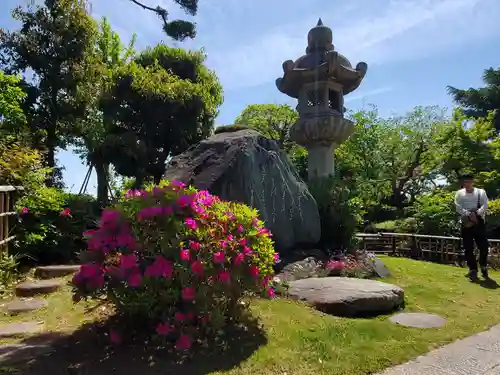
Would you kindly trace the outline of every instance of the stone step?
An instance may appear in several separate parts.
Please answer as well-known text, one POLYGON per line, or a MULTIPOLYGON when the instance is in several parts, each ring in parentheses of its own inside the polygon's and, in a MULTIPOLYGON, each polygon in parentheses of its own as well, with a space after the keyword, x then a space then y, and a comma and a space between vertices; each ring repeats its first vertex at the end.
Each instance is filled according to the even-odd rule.
POLYGON ((5 311, 11 315, 32 311, 44 308, 48 305, 47 301, 42 299, 15 299, 7 304, 5 307, 5 311))
POLYGON ((21 322, 17 323, 1 324, 0 327, 0 337, 4 338, 7 337, 16 337, 28 335, 41 332, 43 329, 43 322, 21 322))
POLYGON ((62 285, 62 281, 54 279, 50 279, 46 280, 39 280, 31 282, 29 281, 21 283, 16 286, 15 291, 16 296, 21 297, 31 297, 36 295, 45 294, 49 294, 54 292, 58 290, 62 285))
POLYGON ((32 360, 35 357, 42 355, 47 355, 55 350, 48 344, 6 344, 4 345, 0 345, 0 363, 3 365, 11 365, 32 360))
POLYGON ((49 266, 41 266, 36 268, 35 273, 35 277, 42 279, 46 279, 57 278, 73 274, 79 270, 80 266, 78 265, 53 265, 49 266))

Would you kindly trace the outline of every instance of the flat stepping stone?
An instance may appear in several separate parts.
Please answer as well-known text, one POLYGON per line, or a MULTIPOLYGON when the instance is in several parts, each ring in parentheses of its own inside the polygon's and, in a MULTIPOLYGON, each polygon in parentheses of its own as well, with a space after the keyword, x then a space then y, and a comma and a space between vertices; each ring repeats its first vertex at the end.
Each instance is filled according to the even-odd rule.
POLYGON ((23 322, 19 323, 13 323, 2 325, 0 325, 0 337, 7 337, 22 336, 31 334, 38 333, 43 329, 43 323, 33 322, 23 322))
POLYGON ((21 313, 26 312, 32 311, 47 307, 48 304, 46 300, 40 299, 26 299, 24 300, 18 299, 12 301, 6 305, 6 310, 9 314, 13 315, 21 313))
POLYGON ((427 329, 434 328, 440 328, 446 324, 446 319, 434 314, 420 313, 397 313, 388 319, 393 323, 401 325, 408 327, 417 328, 427 329))
POLYGON ((53 265, 51 266, 41 266, 36 268, 35 273, 35 277, 43 279, 57 278, 62 277, 76 273, 80 267, 79 265, 53 265))
POLYGON ((62 282, 58 280, 52 280, 40 280, 32 282, 25 282, 17 285, 15 289, 16 296, 21 297, 30 297, 41 294, 47 294, 52 293, 58 290, 62 284, 62 282))
POLYGON ((8 364, 12 364, 20 362, 26 362, 31 360, 35 357, 51 353, 54 349, 50 345, 44 344, 35 345, 19 344, 8 344, 4 345, 0 345, 0 361, 3 365, 8 364))
POLYGON ((288 295, 293 299, 304 301, 313 307, 323 312, 338 316, 354 317, 359 316, 367 316, 388 313, 400 307, 404 304, 404 292, 402 288, 394 285, 374 280, 339 277, 326 277, 324 278, 312 278, 293 281, 289 283, 288 295))

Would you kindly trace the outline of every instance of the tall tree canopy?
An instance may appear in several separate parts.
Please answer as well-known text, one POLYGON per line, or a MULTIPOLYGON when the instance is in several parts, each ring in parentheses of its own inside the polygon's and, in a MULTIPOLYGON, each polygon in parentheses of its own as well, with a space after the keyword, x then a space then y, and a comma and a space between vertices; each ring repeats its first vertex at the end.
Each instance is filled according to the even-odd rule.
POLYGON ((85 96, 88 104, 84 115, 77 124, 75 131, 76 138, 74 142, 76 151, 91 168, 95 168, 97 179, 97 194, 99 203, 103 206, 107 205, 108 197, 109 173, 109 164, 104 158, 103 154, 109 132, 113 125, 114 119, 110 117, 105 120, 102 111, 99 107, 101 98, 112 83, 114 72, 128 64, 134 56, 135 33, 127 46, 123 45, 118 34, 112 30, 107 18, 103 18, 99 26, 99 32, 96 38, 94 48, 87 53, 84 68, 88 79, 79 86, 80 95, 85 96))
POLYGON ((164 45, 158 45, 139 54, 133 62, 115 71, 112 84, 101 101, 101 106, 106 118, 113 119, 113 125, 105 153, 107 160, 112 163, 120 174, 136 178, 137 184, 141 184, 145 177, 152 176, 157 182, 164 173, 165 163, 168 158, 183 151, 193 144, 210 135, 218 109, 222 102, 222 89, 215 74, 203 65, 205 58, 204 53, 168 47, 164 45))
MULTIPOLYGON (((25 8, 21 7, 15 8, 12 13, 13 18, 21 23, 21 28, 13 32, 0 32, 0 62, 5 70, 10 73, 25 73, 29 70, 34 74, 26 88, 28 89, 29 109, 27 113, 29 125, 36 131, 43 130, 43 143, 46 148, 45 160, 48 167, 52 168, 56 166, 55 152, 58 147, 64 148, 71 137, 71 127, 74 120, 83 114, 85 104, 80 101, 77 95, 77 89, 80 83, 86 79, 82 65, 87 51, 93 47, 96 31, 95 21, 88 14, 85 0, 45 0, 43 5, 29 5, 25 8)), ((54 182, 55 176, 54 171, 47 182, 51 186, 54 182)))
POLYGON ((250 127, 255 129, 268 138, 277 141, 280 147, 288 152, 293 144, 289 139, 289 129, 298 120, 298 115, 297 111, 288 105, 284 104, 279 105, 275 104, 253 104, 246 107, 242 112, 235 120, 235 125, 241 125, 250 127))
POLYGON ((6 74, 0 70, 0 133, 2 133, 6 130, 16 132, 27 121, 23 110, 22 109, 22 104, 25 98, 25 93, 20 86, 21 81, 20 77, 6 74))
POLYGON ((448 91, 453 97, 456 103, 462 107, 465 115, 474 118, 487 118, 489 111, 495 111, 493 122, 497 132, 500 132, 500 68, 490 68, 485 70, 482 78, 485 84, 485 86, 479 89, 471 88, 465 90, 456 88, 451 86, 447 87, 448 91))

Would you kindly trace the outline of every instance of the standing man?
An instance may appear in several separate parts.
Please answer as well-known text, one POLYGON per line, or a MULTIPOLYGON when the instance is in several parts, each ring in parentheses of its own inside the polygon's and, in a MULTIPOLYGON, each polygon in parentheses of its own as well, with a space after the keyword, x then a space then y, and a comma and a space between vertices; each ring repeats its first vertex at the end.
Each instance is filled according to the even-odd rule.
POLYGON ((469 272, 468 277, 473 281, 477 280, 478 267, 474 253, 474 241, 479 249, 479 265, 481 269, 482 276, 488 280, 488 272, 487 265, 489 245, 486 233, 485 218, 488 205, 488 199, 484 189, 475 188, 473 185, 474 179, 472 175, 466 174, 461 177, 462 188, 456 192, 455 199, 456 210, 461 219, 461 229, 463 246, 465 251, 465 256, 469 272))

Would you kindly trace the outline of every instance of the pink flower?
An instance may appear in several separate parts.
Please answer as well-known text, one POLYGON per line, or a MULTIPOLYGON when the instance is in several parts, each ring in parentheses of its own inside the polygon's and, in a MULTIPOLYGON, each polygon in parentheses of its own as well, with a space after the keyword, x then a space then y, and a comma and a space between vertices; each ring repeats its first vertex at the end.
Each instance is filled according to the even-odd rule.
POLYGON ((27 207, 23 207, 21 211, 22 216, 23 215, 28 214, 29 210, 27 207))
POLYGON ((184 287, 182 291, 182 299, 186 301, 190 301, 194 300, 196 296, 196 292, 194 288, 190 287, 184 287))
POLYGON ((189 261, 190 259, 190 251, 187 249, 181 249, 180 252, 180 259, 183 261, 189 261))
POLYGON ((216 264, 221 264, 225 262, 225 253, 221 251, 220 251, 213 254, 213 262, 216 264))
POLYGON ((115 344, 119 344, 122 342, 122 338, 120 334, 116 331, 111 329, 109 335, 111 343, 115 344))
POLYGON ((181 195, 177 200, 177 204, 181 207, 188 207, 191 203, 193 199, 193 197, 185 195, 181 195))
POLYGON ((275 290, 272 288, 268 288, 267 291, 267 296, 273 298, 271 297, 275 297, 276 293, 275 295, 275 290))
POLYGON ((331 260, 327 262, 326 267, 329 270, 340 270, 344 268, 345 264, 344 262, 340 261, 331 260))
POLYGON ((204 267, 202 262, 198 260, 195 260, 191 265, 191 269, 193 273, 199 276, 203 275, 204 271, 204 267))
POLYGON ((195 220, 191 218, 186 218, 184 222, 185 225, 189 228, 193 230, 194 230, 198 227, 197 226, 196 220, 195 220))
POLYGON ((254 265, 252 265, 251 267, 250 265, 249 272, 252 277, 256 277, 260 275, 260 271, 258 267, 254 265))
POLYGON ((218 277, 219 281, 224 282, 226 283, 230 281, 231 277, 231 276, 230 272, 226 271, 219 271, 218 273, 218 277))
POLYGON ((280 262, 281 261, 278 253, 275 253, 274 256, 274 261, 276 264, 280 262))
POLYGON ((239 240, 238 243, 242 246, 246 246, 247 244, 247 239, 245 238, 243 238, 239 240))
POLYGON ((180 351, 185 350, 187 350, 191 348, 192 342, 191 337, 187 335, 182 334, 178 339, 175 345, 175 349, 180 351))
POLYGON ((184 314, 180 312, 176 312, 174 316, 174 318, 176 321, 183 322, 185 319, 186 318, 184 314))
POLYGON ((137 269, 138 270, 134 270, 129 276, 127 282, 129 286, 134 288, 140 286, 142 282, 142 276, 139 270, 137 269))
POLYGON ((173 181, 172 180, 170 184, 172 187, 179 188, 183 188, 187 186, 183 183, 184 182, 174 180, 173 181))
POLYGON ((201 244, 199 242, 193 241, 190 240, 189 242, 189 246, 191 250, 195 251, 199 251, 201 247, 201 244))
POLYGON ((172 262, 167 260, 162 256, 157 256, 155 260, 145 271, 145 277, 163 277, 168 279, 172 278, 174 270, 172 262))
POLYGON ((237 231, 240 233, 242 233, 244 230, 243 224, 242 226, 240 223, 237 227, 237 231))
POLYGON ((246 256, 242 253, 238 253, 234 259, 234 263, 235 265, 239 265, 244 261, 245 257, 246 256))
POLYGON ((67 217, 67 216, 71 216, 71 210, 69 208, 65 208, 62 212, 61 210, 60 216, 67 217))
POLYGON ((135 254, 129 254, 127 255, 122 255, 120 259, 120 267, 123 269, 131 269, 137 266, 137 258, 135 254))
POLYGON ((100 265, 93 263, 88 263, 80 266, 80 273, 82 277, 86 279, 94 277, 100 272, 101 272, 101 268, 100 265))
POLYGON ((83 237, 87 239, 91 238, 98 232, 95 230, 88 230, 83 233, 83 237))
POLYGON ((244 246, 243 251, 244 254, 248 256, 251 256, 253 253, 252 249, 247 246, 244 246))
POLYGON ((169 334, 173 330, 171 326, 167 323, 159 323, 156 327, 156 332, 158 335, 165 336, 169 334))

